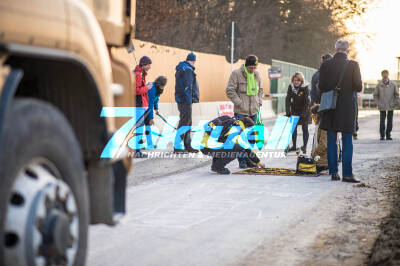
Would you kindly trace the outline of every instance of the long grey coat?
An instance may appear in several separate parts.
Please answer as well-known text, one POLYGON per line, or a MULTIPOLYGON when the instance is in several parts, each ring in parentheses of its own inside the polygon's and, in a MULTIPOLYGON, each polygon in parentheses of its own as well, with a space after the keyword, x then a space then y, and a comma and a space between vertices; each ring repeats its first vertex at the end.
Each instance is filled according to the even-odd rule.
POLYGON ((382 80, 377 84, 373 94, 375 102, 377 103, 377 108, 381 111, 390 111, 395 109, 398 107, 399 99, 399 92, 397 86, 392 82, 390 80, 388 85, 385 85, 382 80))
MULTIPOLYGON (((322 118, 320 126, 321 129, 337 132, 352 133, 355 127, 356 101, 355 103, 354 91, 361 92, 362 88, 362 83, 359 65, 356 61, 350 60, 347 66, 346 72, 345 72, 342 84, 338 84, 341 89, 339 93, 335 110, 328 111, 322 114, 322 118)), ((347 55, 343 53, 336 53, 333 58, 322 63, 320 70, 319 86, 321 93, 332 90, 335 88, 339 79, 347 58, 347 55)))

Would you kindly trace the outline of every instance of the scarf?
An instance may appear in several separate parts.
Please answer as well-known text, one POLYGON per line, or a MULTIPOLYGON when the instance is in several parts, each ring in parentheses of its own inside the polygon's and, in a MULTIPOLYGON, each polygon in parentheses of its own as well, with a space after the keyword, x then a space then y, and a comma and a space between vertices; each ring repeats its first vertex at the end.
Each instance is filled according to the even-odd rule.
POLYGON ((245 72, 247 77, 247 89, 246 94, 250 96, 257 95, 259 90, 257 83, 257 81, 255 77, 255 74, 253 73, 250 74, 247 70, 246 66, 243 66, 245 72))
POLYGON ((383 80, 383 84, 387 86, 389 85, 390 81, 389 79, 385 79, 387 80, 383 80))
POLYGON ((297 94, 301 86, 301 85, 298 87, 296 87, 292 84, 291 83, 292 91, 296 94, 297 94))

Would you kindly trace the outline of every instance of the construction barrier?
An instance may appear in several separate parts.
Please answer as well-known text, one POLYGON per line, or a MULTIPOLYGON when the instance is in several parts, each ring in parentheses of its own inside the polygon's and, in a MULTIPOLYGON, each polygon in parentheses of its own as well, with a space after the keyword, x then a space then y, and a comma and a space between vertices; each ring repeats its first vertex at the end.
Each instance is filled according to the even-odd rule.
MULTIPOLYGON (((162 75, 168 77, 168 82, 164 92, 160 98, 160 102, 165 103, 175 103, 174 95, 175 91, 175 68, 180 61, 184 61, 187 55, 190 51, 188 50, 165 46, 148 42, 138 40, 134 40, 134 44, 136 49, 134 53, 129 54, 125 48, 118 48, 113 50, 113 54, 120 60, 128 63, 132 70, 133 70, 138 60, 145 55, 149 56, 152 60, 152 66, 147 77, 147 81, 154 81, 158 76, 162 75)), ((228 101, 225 91, 231 72, 231 65, 226 60, 224 56, 204 53, 194 51, 197 57, 195 66, 200 92, 200 102, 228 101)), ((270 83, 268 72, 270 65, 259 63, 258 70, 262 79, 261 84, 265 93, 269 93, 270 83)), ((233 69, 238 69, 244 62, 243 58, 233 65, 233 69)))

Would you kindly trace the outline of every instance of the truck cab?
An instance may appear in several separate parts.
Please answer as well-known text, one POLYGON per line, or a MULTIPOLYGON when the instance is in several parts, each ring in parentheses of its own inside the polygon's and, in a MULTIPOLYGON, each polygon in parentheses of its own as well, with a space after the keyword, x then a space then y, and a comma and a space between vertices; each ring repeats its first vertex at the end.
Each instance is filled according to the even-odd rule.
POLYGON ((134 106, 134 80, 129 66, 113 57, 115 50, 127 47, 134 37, 135 21, 135 0, 54 0, 50 1, 6 0, 0 2, 0 239, 0 265, 84 265, 86 256, 88 225, 99 223, 114 225, 125 212, 125 200, 126 178, 131 168, 131 159, 122 157, 109 159, 100 159, 101 152, 112 135, 123 121, 99 116, 103 107, 124 106, 134 106))

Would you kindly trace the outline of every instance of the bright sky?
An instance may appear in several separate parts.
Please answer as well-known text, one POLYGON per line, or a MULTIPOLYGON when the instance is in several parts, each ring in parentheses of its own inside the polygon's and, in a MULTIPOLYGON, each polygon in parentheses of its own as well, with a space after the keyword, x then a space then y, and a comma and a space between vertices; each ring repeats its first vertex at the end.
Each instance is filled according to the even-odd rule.
POLYGON ((400 0, 378 0, 378 4, 369 10, 362 16, 346 22, 347 27, 356 33, 355 37, 356 45, 351 49, 357 49, 362 75, 364 81, 371 80, 376 80, 380 78, 380 72, 384 69, 388 69, 390 73, 390 79, 397 79, 398 64, 396 57, 400 56, 400 0))
POLYGON ((380 74, 383 69, 388 69, 390 73, 390 79, 397 79, 397 56, 400 56, 400 36, 399 32, 400 22, 400 0, 378 0, 376 6, 372 7, 364 14, 360 17, 354 18, 354 20, 346 22, 347 27, 356 33, 354 37, 356 43, 353 49, 357 49, 362 75, 364 81, 371 80, 376 80, 380 78, 380 74))

